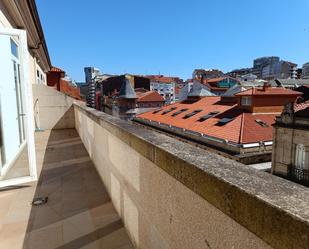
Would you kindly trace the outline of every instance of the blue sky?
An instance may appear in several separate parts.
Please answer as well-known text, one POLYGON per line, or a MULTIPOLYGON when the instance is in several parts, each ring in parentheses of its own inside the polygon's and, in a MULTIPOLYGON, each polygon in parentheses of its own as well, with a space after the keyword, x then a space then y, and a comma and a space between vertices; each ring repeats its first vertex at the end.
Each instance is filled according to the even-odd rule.
POLYGON ((217 68, 227 71, 237 68, 250 67, 254 58, 262 56, 273 55, 279 56, 283 59, 292 61, 300 65, 309 61, 309 0, 303 0, 207 0, 90 0, 86 1, 78 0, 36 0, 49 51, 53 65, 62 68, 76 81, 84 81, 83 66, 97 66, 103 73, 120 74, 124 73, 147 74, 164 74, 189 78, 194 68, 217 68))

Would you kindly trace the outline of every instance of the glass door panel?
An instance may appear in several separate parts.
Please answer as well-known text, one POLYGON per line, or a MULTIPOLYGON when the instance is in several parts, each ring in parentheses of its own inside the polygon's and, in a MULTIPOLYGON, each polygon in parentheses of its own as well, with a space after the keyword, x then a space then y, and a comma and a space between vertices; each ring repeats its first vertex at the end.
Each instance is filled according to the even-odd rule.
POLYGON ((0 188, 5 186, 14 185, 36 180, 36 170, 33 121, 32 100, 32 91, 30 83, 29 53, 28 53, 26 32, 22 30, 12 29, 6 29, 0 28, 0 49, 1 53, 0 60, 0 188))

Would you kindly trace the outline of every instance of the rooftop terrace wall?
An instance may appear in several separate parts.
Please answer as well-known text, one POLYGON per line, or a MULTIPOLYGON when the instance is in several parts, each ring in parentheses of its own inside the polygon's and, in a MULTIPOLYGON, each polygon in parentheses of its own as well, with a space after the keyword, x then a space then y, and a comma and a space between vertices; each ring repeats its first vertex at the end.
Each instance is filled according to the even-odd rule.
POLYGON ((75 126, 81 138, 108 190, 112 200, 137 248, 264 248, 309 248, 309 190, 306 188, 267 173, 248 168, 234 161, 194 146, 108 115, 82 105, 77 101, 74 106, 75 116, 75 126))

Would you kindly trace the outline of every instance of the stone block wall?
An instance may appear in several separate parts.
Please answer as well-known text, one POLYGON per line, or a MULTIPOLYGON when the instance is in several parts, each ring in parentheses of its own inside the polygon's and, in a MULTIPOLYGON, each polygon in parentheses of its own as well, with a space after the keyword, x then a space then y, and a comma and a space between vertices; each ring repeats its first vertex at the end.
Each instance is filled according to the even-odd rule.
POLYGON ((282 249, 308 248, 309 242, 309 235, 308 212, 302 207, 309 206, 308 192, 303 188, 285 180, 269 174, 248 168, 236 162, 158 133, 143 128, 87 107, 75 104, 75 122, 76 128, 108 191, 114 205, 120 215, 131 238, 137 248, 162 248, 166 249, 209 248, 278 248, 282 249))

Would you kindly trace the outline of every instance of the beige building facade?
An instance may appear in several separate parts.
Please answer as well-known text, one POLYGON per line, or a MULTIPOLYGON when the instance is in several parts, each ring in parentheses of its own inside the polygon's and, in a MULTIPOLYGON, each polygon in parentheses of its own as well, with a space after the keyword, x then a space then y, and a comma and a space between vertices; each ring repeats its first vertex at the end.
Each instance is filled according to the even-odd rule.
POLYGON ((308 107, 304 106, 304 109, 297 111, 293 110, 295 108, 292 104, 288 104, 285 108, 280 116, 276 118, 276 122, 274 126, 274 138, 272 162, 272 173, 309 186, 309 124, 308 107))

